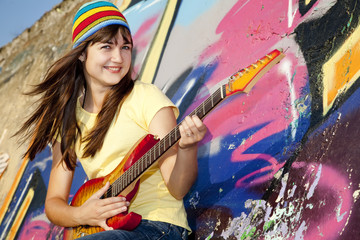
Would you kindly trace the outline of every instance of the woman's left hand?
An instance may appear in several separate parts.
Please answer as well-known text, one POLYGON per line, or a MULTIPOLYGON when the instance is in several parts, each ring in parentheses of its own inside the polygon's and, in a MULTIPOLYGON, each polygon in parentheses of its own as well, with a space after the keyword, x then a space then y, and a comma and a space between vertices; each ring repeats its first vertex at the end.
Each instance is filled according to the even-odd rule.
POLYGON ((189 148, 194 146, 200 141, 203 139, 207 131, 207 129, 203 122, 202 122, 198 116, 194 115, 191 117, 187 116, 179 126, 179 129, 181 136, 179 143, 179 147, 180 149, 184 149, 189 148))

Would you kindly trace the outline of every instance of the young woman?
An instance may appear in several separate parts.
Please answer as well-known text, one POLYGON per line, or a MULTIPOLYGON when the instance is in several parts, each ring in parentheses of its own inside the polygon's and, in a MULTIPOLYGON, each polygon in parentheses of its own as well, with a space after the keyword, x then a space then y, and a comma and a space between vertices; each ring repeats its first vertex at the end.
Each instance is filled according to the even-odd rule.
POLYGON ((129 203, 122 197, 99 198, 110 188, 108 182, 79 207, 69 206, 68 199, 77 159, 80 161, 89 179, 106 176, 120 163, 131 148, 143 135, 150 133, 162 138, 175 127, 178 110, 164 94, 153 85, 131 79, 131 61, 133 44, 128 24, 115 5, 105 1, 95 1, 83 5, 76 14, 73 25, 73 49, 50 68, 43 82, 35 87, 31 94, 40 94, 39 106, 18 132, 28 132, 25 136, 32 139, 26 154, 31 160, 50 143, 53 151, 53 160, 45 206, 46 215, 57 226, 72 227, 82 225, 99 226, 108 231, 87 235, 84 239, 186 239, 189 229, 182 200, 187 193, 197 177, 197 143, 202 140, 206 132, 206 127, 198 117, 186 117, 179 127, 181 137, 177 145, 171 148, 160 158, 158 162, 141 176, 139 191, 129 203), (141 223, 132 231, 115 230, 107 225, 105 220, 127 210, 143 215, 141 223))

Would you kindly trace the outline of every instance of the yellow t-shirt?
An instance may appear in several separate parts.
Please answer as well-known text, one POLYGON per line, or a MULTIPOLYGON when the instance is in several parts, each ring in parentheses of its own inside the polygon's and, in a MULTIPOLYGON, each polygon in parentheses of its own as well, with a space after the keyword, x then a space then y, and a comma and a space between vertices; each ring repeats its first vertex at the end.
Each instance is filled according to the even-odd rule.
MULTIPOLYGON (((99 152, 92 158, 82 158, 83 152, 83 147, 78 140, 75 146, 76 153, 87 175, 90 179, 106 176, 119 164, 130 149, 140 138, 149 133, 148 128, 153 117, 163 107, 172 107, 177 118, 179 112, 172 102, 154 85, 141 82, 142 81, 135 81, 134 88, 124 102, 117 116, 113 121, 105 137, 103 146, 99 152)), ((143 219, 167 222, 190 230, 187 222, 186 215, 182 200, 176 200, 169 192, 164 182, 158 165, 156 163, 142 175, 138 192, 132 201, 129 210, 142 215, 143 219)), ((83 109, 78 100, 76 114, 77 119, 83 135, 91 130, 95 122, 97 114, 89 113, 83 109)))

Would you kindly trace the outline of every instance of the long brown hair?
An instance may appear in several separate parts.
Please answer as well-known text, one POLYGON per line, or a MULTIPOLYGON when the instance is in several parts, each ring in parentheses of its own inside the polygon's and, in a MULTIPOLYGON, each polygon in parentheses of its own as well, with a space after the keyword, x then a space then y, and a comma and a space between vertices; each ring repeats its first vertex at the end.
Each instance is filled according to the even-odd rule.
POLYGON ((105 136, 114 118, 117 111, 126 97, 131 91, 134 85, 134 81, 131 77, 132 73, 132 67, 129 71, 119 83, 113 86, 106 96, 101 110, 97 115, 96 122, 93 128, 87 136, 81 138, 81 132, 76 119, 76 103, 82 89, 86 88, 86 83, 82 63, 79 59, 80 55, 86 51, 87 46, 96 42, 106 42, 115 37, 119 29, 125 41, 132 44, 132 40, 130 32, 124 27, 117 25, 110 25, 99 30, 79 45, 57 61, 50 67, 45 76, 44 81, 37 85, 35 85, 33 90, 27 93, 29 95, 41 95, 38 106, 16 134, 24 133, 23 141, 29 138, 31 139, 30 144, 23 157, 33 160, 36 154, 43 150, 47 144, 52 143, 60 136, 61 142, 62 162, 63 160, 69 170, 74 170, 76 166, 76 161, 77 157, 74 148, 76 140, 80 137, 81 141, 85 144, 83 157, 93 157, 103 144, 105 136))

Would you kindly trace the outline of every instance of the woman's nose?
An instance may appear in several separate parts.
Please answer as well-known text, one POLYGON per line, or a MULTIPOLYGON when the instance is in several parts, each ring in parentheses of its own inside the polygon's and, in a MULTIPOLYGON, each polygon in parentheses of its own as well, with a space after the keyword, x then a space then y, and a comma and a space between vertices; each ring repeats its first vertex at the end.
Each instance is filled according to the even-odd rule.
POLYGON ((117 49, 114 49, 112 55, 112 61, 117 62, 122 62, 123 58, 122 57, 121 50, 117 49))

